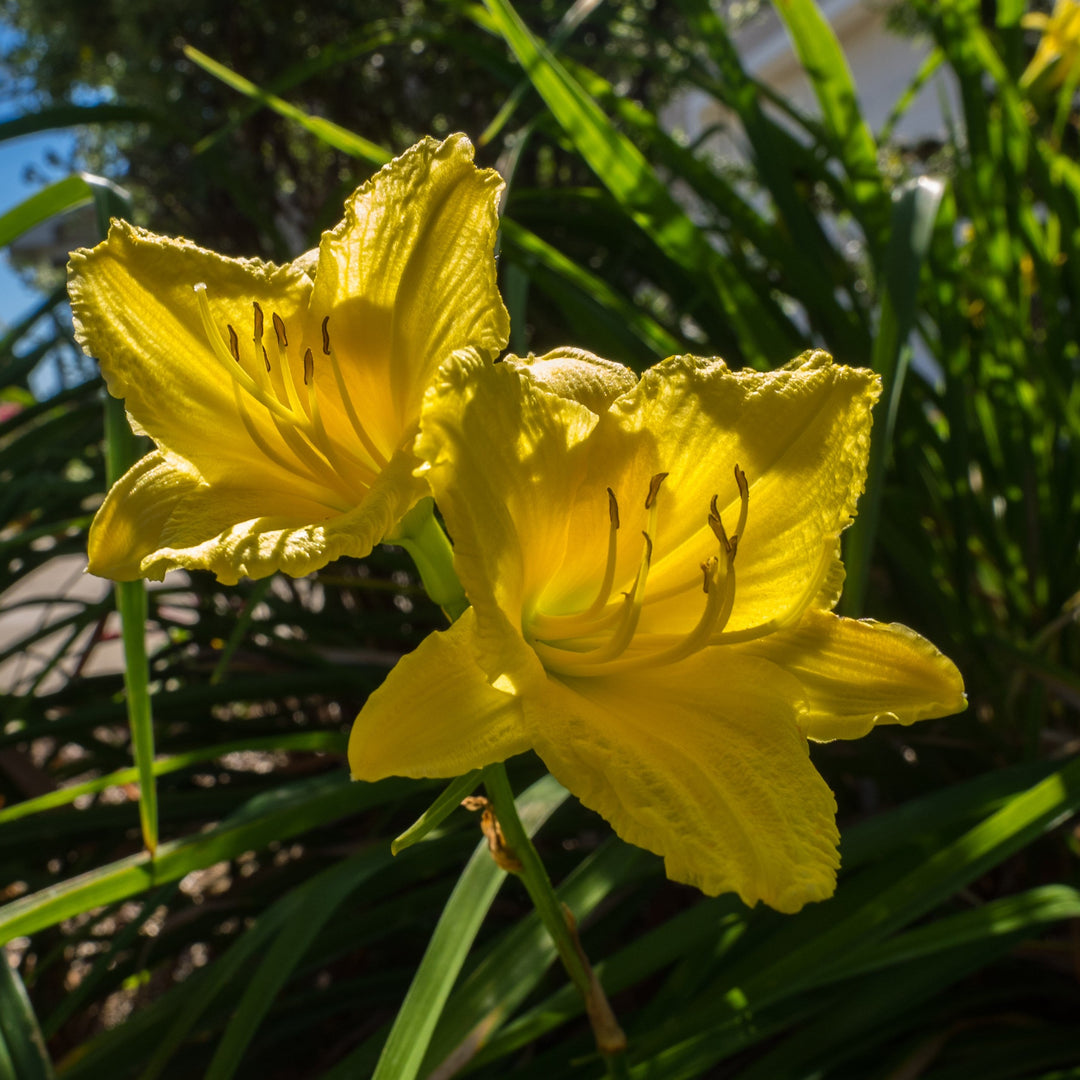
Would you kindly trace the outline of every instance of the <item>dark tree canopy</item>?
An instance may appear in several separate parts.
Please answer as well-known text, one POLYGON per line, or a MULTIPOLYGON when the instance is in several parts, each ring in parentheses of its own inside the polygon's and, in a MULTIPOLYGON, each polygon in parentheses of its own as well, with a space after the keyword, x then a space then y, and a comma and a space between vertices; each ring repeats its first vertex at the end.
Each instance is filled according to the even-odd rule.
MULTIPOLYGON (((19 37, 2 57, 8 86, 44 106, 92 99, 146 106, 149 122, 86 130, 79 149, 88 167, 121 178, 135 195, 138 217, 158 231, 187 235, 218 250, 285 258, 309 243, 317 230, 336 221, 342 198, 368 174, 366 166, 328 147, 268 110, 250 110, 247 101, 184 57, 183 46, 192 45, 262 87, 396 151, 425 135, 464 130, 476 139, 494 117, 521 76, 503 48, 449 4, 419 0, 373 0, 360 4, 336 0, 318 5, 266 0, 222 4, 208 0, 104 0, 90 5, 71 0, 3 0, 0 12, 19 37)), ((657 3, 597 5, 567 38, 563 53, 585 59, 625 94, 655 103, 666 93, 679 62, 679 28, 657 3)), ((561 0, 531 0, 518 6, 533 28, 550 39, 568 8, 561 0)), ((540 177, 543 163, 529 157, 518 164, 524 176, 540 177)), ((490 165, 503 144, 500 139, 480 152, 490 165)))

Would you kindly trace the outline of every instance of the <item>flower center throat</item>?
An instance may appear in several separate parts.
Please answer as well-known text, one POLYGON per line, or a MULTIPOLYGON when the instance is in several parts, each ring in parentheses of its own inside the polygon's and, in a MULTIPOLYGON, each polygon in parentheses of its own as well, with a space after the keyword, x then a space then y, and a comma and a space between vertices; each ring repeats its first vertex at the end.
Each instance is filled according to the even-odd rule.
POLYGON ((735 559, 748 522, 750 489, 745 472, 735 464, 734 475, 739 497, 739 513, 734 530, 729 534, 723 523, 715 494, 710 501, 706 522, 717 543, 717 550, 699 564, 699 574, 671 587, 648 590, 663 493, 661 489, 668 473, 656 473, 651 479, 644 505, 648 515, 638 569, 630 588, 613 597, 620 525, 618 501, 611 488, 607 489, 610 522, 605 569, 598 592, 591 605, 579 612, 552 615, 538 612, 529 621, 527 637, 548 671, 565 676, 595 676, 615 674, 643 665, 658 666, 676 663, 709 646, 740 643, 761 637, 795 623, 818 593, 832 561, 833 547, 827 543, 805 589, 782 615, 750 627, 733 631, 725 630, 734 609, 736 594, 735 559), (695 592, 700 587, 706 599, 696 624, 685 634, 662 634, 637 631, 645 606, 695 592))
MULTIPOLYGON (((213 356, 229 377, 239 417, 250 438, 267 458, 302 481, 314 498, 341 512, 356 506, 358 494, 369 487, 387 461, 361 422, 331 344, 328 315, 320 323, 320 357, 332 375, 337 395, 327 395, 324 383, 321 403, 315 354, 310 346, 305 347, 299 364, 291 357, 288 329, 282 316, 272 310, 268 332, 264 311, 257 301, 252 302, 252 349, 243 348, 233 323, 225 323, 228 343, 213 315, 205 284, 194 285, 203 328, 213 356), (328 397, 331 417, 323 415, 328 397)), ((298 354, 302 341, 292 351, 298 354)))

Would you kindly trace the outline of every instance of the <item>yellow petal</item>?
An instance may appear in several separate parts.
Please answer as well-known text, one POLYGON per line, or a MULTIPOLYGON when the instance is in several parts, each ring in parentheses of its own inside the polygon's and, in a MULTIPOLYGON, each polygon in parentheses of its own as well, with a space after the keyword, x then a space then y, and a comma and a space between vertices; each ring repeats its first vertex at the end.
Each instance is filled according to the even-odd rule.
POLYGON ((596 413, 604 412, 615 399, 633 389, 637 382, 637 375, 625 366, 596 356, 584 350, 568 347, 561 347, 538 357, 531 355, 526 358, 507 356, 504 361, 506 365, 527 375, 533 384, 551 393, 577 401, 596 413))
MULTIPOLYGON (((280 570, 294 577, 301 577, 340 557, 364 558, 426 490, 411 474, 416 461, 404 451, 395 457, 359 498, 357 507, 345 513, 333 514, 313 502, 283 495, 268 500, 266 493, 220 484, 199 486, 174 503, 169 518, 162 523, 153 548, 142 555, 138 575, 159 581, 168 570, 176 568, 211 570, 223 584, 235 584, 241 577, 262 578, 280 570)), ((122 502, 114 516, 137 516, 156 493, 149 484, 122 502)))
POLYGON ((749 906, 761 901, 789 913, 833 893, 838 862, 834 797, 809 760, 807 743, 796 722, 799 685, 772 665, 749 657, 697 656, 666 669, 643 669, 619 679, 601 678, 549 681, 544 693, 522 698, 538 752, 554 775, 586 805, 601 813, 624 839, 664 856, 667 875, 712 895, 735 890, 749 906))
POLYGON ((253 442, 238 409, 234 379, 212 351, 201 318, 194 286, 203 282, 223 339, 231 324, 246 364, 254 364, 254 300, 263 307, 268 332, 272 311, 291 324, 306 308, 312 282, 300 271, 255 260, 228 259, 183 240, 167 239, 119 221, 113 223, 107 240, 93 249, 72 252, 69 268, 69 289, 77 339, 90 356, 98 358, 111 395, 122 399, 138 427, 153 438, 159 447, 185 458, 207 482, 243 475, 251 486, 265 485, 269 491, 291 488, 302 494, 302 482, 274 464, 253 442))
POLYGON ((967 708, 962 678, 956 666, 927 640, 903 625, 841 618, 828 612, 808 612, 795 628, 762 638, 738 650, 769 659, 798 678, 809 706, 801 721, 808 736, 814 740, 853 739, 867 734, 876 724, 891 723, 909 724, 921 720, 951 715, 967 708))
POLYGON ((162 530, 176 507, 200 487, 202 481, 197 472, 180 459, 171 458, 161 451, 152 451, 134 465, 114 484, 91 524, 88 539, 89 572, 115 580, 133 580, 142 576, 141 565, 143 559, 159 545, 162 530))
MULTIPOLYGON (((795 600, 816 582, 833 603, 837 592, 836 536, 851 522, 865 480, 872 406, 879 392, 879 379, 869 371, 834 365, 828 355, 816 351, 775 372, 731 371, 721 362, 674 357, 645 372, 637 389, 614 403, 621 431, 612 437, 612 458, 628 454, 618 443, 637 440, 635 468, 622 482, 641 491, 652 473, 666 471, 650 586, 658 591, 694 577, 700 562, 716 551, 716 541, 707 525, 709 501, 716 494, 724 526, 733 531, 739 515, 739 498, 733 470, 738 464, 750 484, 749 513, 736 558, 737 591, 728 630, 752 627, 787 614, 795 600)), ((683 596, 646 608, 642 628, 654 632, 675 632, 686 628, 687 608, 683 596)))
POLYGON ((428 137, 381 170, 347 202, 345 221, 322 238, 311 309, 321 317, 328 315, 331 338, 355 400, 364 404, 371 436, 387 458, 416 422, 424 392, 441 364, 458 350, 470 349, 491 360, 506 346, 510 323, 498 292, 493 254, 497 228, 497 204, 504 183, 495 171, 475 169, 472 145, 464 135, 455 135, 440 143, 428 137))
POLYGON ((353 779, 376 780, 392 775, 414 777, 452 777, 523 752, 530 747, 522 722, 520 701, 514 694, 493 688, 476 660, 478 653, 475 615, 471 608, 446 631, 431 633, 414 652, 400 659, 382 685, 372 694, 356 719, 350 737, 348 756, 353 779))
POLYGON ((564 511, 584 477, 586 465, 582 444, 597 423, 597 415, 576 401, 550 393, 510 364, 485 365, 472 359, 445 365, 425 402, 417 453, 427 464, 424 474, 447 521, 454 544, 455 565, 469 598, 480 607, 482 622, 491 608, 498 607, 520 630, 523 607, 554 578, 564 558, 571 517, 564 511))

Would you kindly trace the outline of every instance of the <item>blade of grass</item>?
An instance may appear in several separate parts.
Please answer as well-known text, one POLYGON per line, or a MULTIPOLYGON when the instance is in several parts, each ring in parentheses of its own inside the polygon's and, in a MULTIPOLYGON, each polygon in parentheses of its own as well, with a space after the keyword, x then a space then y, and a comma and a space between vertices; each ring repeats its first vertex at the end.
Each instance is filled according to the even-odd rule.
POLYGON ((163 121, 163 116, 144 107, 121 104, 103 103, 86 106, 69 104, 59 105, 17 117, 0 123, 0 141, 11 139, 38 132, 72 127, 87 124, 99 124, 119 122, 163 121))
MULTIPOLYGON (((683 343, 639 307, 621 295, 606 282, 570 259, 535 234, 509 218, 503 218, 500 223, 500 230, 507 256, 546 270, 555 278, 567 284, 570 288, 586 295, 605 311, 609 312, 655 355, 663 358, 683 351, 683 343)), ((537 283, 543 286, 543 278, 538 276, 537 283)))
POLYGON ((830 980, 839 980, 901 964, 914 962, 955 946, 1014 935, 1032 936, 1044 927, 1064 920, 1080 918, 1080 892, 1063 885, 1049 885, 1032 889, 1019 895, 999 898, 972 910, 941 918, 884 942, 860 948, 846 955, 830 973, 830 980))
POLYGON ((56 182, 37 192, 0 216, 0 247, 5 247, 30 229, 51 218, 91 203, 93 198, 91 189, 81 176, 73 175, 56 182))
MULTIPOLYGON (((581 23, 598 7, 602 0, 577 0, 565 12, 552 35, 547 47, 553 55, 557 53, 581 23)), ((478 139, 478 145, 485 146, 495 139, 511 118, 525 94, 532 85, 528 78, 524 78, 515 85, 496 115, 478 139)))
POLYGON ((98 986, 108 974, 110 968, 124 952, 136 944, 140 931, 154 914, 159 905, 168 905, 178 890, 179 884, 175 882, 162 887, 145 902, 138 917, 129 922, 118 935, 111 939, 107 949, 96 957, 92 969, 81 980, 76 988, 64 996, 57 1007, 42 1023, 43 1034, 50 1039, 81 1009, 91 1000, 98 986))
POLYGON ((220 684, 226 675, 233 656, 244 638, 253 620, 256 608, 270 590, 274 577, 270 576, 255 583, 241 613, 235 622, 209 680, 211 685, 220 684))
POLYGON ((814 0, 778 0, 775 7, 790 36, 801 65, 811 82, 821 110, 826 131, 834 143, 837 157, 851 181, 854 207, 873 246, 879 248, 888 220, 887 195, 877 165, 877 145, 860 111, 855 85, 842 47, 814 0))
MULTIPOLYGON (((314 76, 380 48, 393 45, 415 33, 410 27, 393 28, 377 21, 369 26, 360 28, 354 40, 330 43, 319 50, 318 55, 290 68, 275 79, 267 94, 277 94, 295 88, 314 76)), ((250 104, 237 112, 223 125, 194 144, 191 152, 196 155, 202 154, 230 135, 268 103, 257 98, 250 98, 250 104)))
POLYGON ((941 847, 901 879, 798 948, 789 951, 777 962, 759 970, 744 982, 745 994, 756 1002, 779 1000, 832 977, 832 970, 857 946, 864 947, 924 914, 964 886, 1075 812, 1080 803, 1080 756, 1033 787, 1010 800, 1006 805, 952 842, 941 847))
MULTIPOLYGON (((465 1048, 470 1055, 475 1054, 537 986, 557 955, 554 943, 535 910, 510 928, 456 991, 435 1032, 421 1073, 425 1075, 450 1056, 465 1048)), ((559 900, 572 911, 579 925, 615 890, 624 887, 654 866, 651 855, 611 837, 602 846, 580 863, 557 889, 559 900)), ((581 1005, 581 996, 574 993, 574 999, 581 1005)))

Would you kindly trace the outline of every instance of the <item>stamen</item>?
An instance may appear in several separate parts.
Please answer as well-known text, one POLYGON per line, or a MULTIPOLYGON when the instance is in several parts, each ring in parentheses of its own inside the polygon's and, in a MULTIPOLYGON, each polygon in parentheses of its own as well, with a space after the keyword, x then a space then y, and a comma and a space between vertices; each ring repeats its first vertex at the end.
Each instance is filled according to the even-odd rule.
POLYGON ((328 330, 329 314, 323 318, 321 329, 322 330, 323 352, 325 355, 329 356, 331 351, 330 346, 330 342, 328 330))
MULTIPOLYGON (((534 615, 530 625, 533 648, 549 671, 576 676, 614 675, 643 665, 654 666, 675 664, 708 646, 751 639, 795 622, 818 593, 830 560, 822 562, 805 592, 785 615, 753 629, 728 633, 724 631, 733 611, 736 591, 735 560, 739 538, 745 528, 748 514, 749 486, 744 472, 736 465, 735 478, 741 504, 736 531, 729 535, 723 524, 717 495, 710 500, 707 522, 719 545, 719 555, 711 555, 700 564, 702 589, 706 597, 705 606, 693 628, 687 634, 637 634, 652 559, 658 519, 658 495, 667 472, 652 476, 645 505, 649 512, 648 529, 642 533, 646 544, 632 592, 626 595, 613 620, 611 612, 604 613, 614 574, 618 507, 613 490, 608 489, 610 529, 608 559, 599 596, 587 611, 574 615, 556 616, 534 615), (610 626, 611 632, 605 641, 602 635, 610 626)), ((693 587, 690 583, 648 597, 648 601, 672 596, 693 587)))
POLYGON ((645 546, 632 593, 625 594, 622 606, 619 610, 617 627, 605 643, 589 652, 577 652, 547 644, 542 641, 534 641, 532 646, 548 670, 572 675, 597 673, 597 669, 620 657, 632 641, 639 621, 652 556, 653 544, 649 534, 643 531, 645 546))
POLYGON ((708 523, 715 536, 719 540, 724 551, 730 559, 734 559, 737 542, 737 535, 734 541, 727 534, 722 522, 718 507, 718 496, 714 495, 710 503, 710 512, 708 518, 708 523))
MULTIPOLYGON (((234 396, 241 420, 249 436, 262 453, 281 468, 303 481, 306 494, 345 512, 349 509, 350 503, 347 491, 334 491, 320 482, 320 477, 325 476, 325 468, 313 473, 310 467, 298 468, 299 456, 291 460, 274 450, 261 435, 248 413, 241 395, 239 384, 234 384, 234 396)), ((280 424, 277 431, 282 434, 280 424)))
POLYGON ((279 379, 272 378, 273 365, 261 340, 264 329, 263 313, 258 303, 253 301, 255 343, 263 358, 265 372, 255 364, 255 377, 249 375, 240 361, 238 340, 234 328, 228 323, 229 343, 227 347, 214 321, 204 282, 194 286, 202 323, 212 354, 225 368, 232 383, 242 423, 255 444, 272 461, 305 481, 323 501, 342 510, 348 509, 355 495, 354 486, 357 479, 369 485, 378 473, 371 465, 330 440, 318 414, 314 399, 313 363, 310 350, 305 354, 304 371, 311 414, 306 413, 297 392, 284 346, 287 339, 284 322, 277 314, 273 314, 275 334, 272 344, 278 359, 279 379), (295 457, 291 461, 271 448, 245 405, 241 390, 266 409, 277 433, 295 457), (340 488, 329 488, 322 482, 329 471, 340 488))
POLYGON ((330 359, 332 370, 341 401, 354 432, 367 452, 375 463, 379 470, 387 464, 387 460, 374 443, 357 415, 343 377, 335 353, 328 348, 328 338, 325 327, 328 316, 324 320, 324 347, 330 359))
POLYGON ((217 327, 214 323, 207 296, 206 284, 200 283, 194 286, 204 330, 213 355, 222 364, 230 378, 239 384, 250 396, 261 404, 276 418, 291 426, 296 426, 296 418, 290 410, 272 396, 249 376, 243 366, 235 363, 234 358, 226 346, 217 327))
POLYGON ((735 575, 732 555, 725 551, 723 560, 713 556, 702 565, 705 575, 706 606, 696 626, 677 643, 669 648, 650 655, 647 662, 651 665, 668 665, 686 658, 715 641, 715 634, 725 626, 733 608, 735 593, 735 575))
POLYGON ((645 504, 645 509, 652 509, 658 495, 661 484, 670 473, 663 472, 654 475, 650 481, 649 489, 645 504))
MULTIPOLYGON (((369 485, 377 474, 377 470, 372 468, 370 462, 364 460, 329 437, 320 412, 314 377, 314 366, 312 350, 308 347, 305 351, 302 365, 303 383, 306 388, 306 415, 310 420, 311 427, 308 434, 312 442, 327 459, 333 469, 342 474, 358 471, 369 485)), ((298 413, 304 412, 288 358, 283 356, 282 361, 286 390, 298 413)))
POLYGON ((284 322, 276 312, 272 312, 272 320, 275 333, 279 346, 284 349, 288 346, 288 341, 284 322))
POLYGON ((735 531, 732 537, 732 542, 735 546, 743 535, 745 530, 748 516, 749 500, 749 487, 746 475, 736 463, 734 467, 735 480, 740 493, 740 512, 735 531))
POLYGON ((584 614, 584 618, 593 618, 602 611, 608 602, 614 582, 616 567, 617 545, 617 533, 620 526, 618 504, 613 489, 607 488, 610 525, 604 575, 596 597, 584 614))
POLYGON ((721 644, 736 644, 758 639, 791 626, 799 620, 819 593, 833 561, 837 540, 835 536, 826 539, 820 559, 804 590, 793 604, 782 614, 754 626, 734 631, 727 631, 713 634, 709 643, 714 645, 721 644))
POLYGON ((653 552, 653 543, 648 533, 643 531, 645 547, 632 594, 628 595, 620 614, 619 624, 606 644, 589 655, 591 662, 596 663, 615 659, 624 652, 631 642, 638 624, 653 552))

